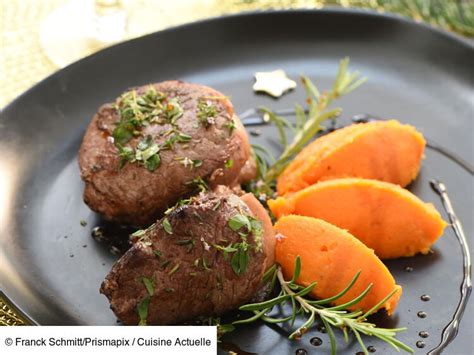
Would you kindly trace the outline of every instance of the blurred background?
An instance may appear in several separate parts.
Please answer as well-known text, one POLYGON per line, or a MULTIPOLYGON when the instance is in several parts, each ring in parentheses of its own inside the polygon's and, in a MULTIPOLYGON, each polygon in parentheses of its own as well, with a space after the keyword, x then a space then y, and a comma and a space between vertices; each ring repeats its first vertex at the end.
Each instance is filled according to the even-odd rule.
POLYGON ((30 87, 57 70, 73 62, 110 45, 169 27, 206 18, 247 11, 260 11, 270 9, 295 9, 300 8, 319 9, 329 7, 360 8, 392 13, 430 24, 472 39, 474 35, 474 0, 468 0, 0 0, 0 109, 30 87))

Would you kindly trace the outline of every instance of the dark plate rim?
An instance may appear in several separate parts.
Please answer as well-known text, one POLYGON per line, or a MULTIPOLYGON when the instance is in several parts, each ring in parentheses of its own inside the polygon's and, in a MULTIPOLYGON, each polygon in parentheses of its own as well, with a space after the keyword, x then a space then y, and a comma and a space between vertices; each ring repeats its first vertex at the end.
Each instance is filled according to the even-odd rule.
POLYGON ((182 29, 188 29, 194 27, 198 27, 204 24, 221 21, 225 22, 230 19, 254 17, 283 14, 290 15, 307 14, 322 15, 341 14, 347 16, 357 16, 371 18, 382 18, 433 33, 433 34, 455 42, 459 45, 471 50, 474 52, 474 42, 460 35, 432 25, 424 22, 418 22, 406 17, 393 13, 381 13, 373 10, 352 8, 348 9, 332 6, 321 9, 284 9, 244 11, 235 14, 231 14, 220 16, 215 16, 167 28, 137 37, 109 46, 76 61, 58 70, 47 76, 19 95, 3 108, 0 108, 0 115, 10 110, 19 102, 31 92, 46 84, 60 75, 76 67, 110 51, 135 41, 145 40, 158 35, 182 29))

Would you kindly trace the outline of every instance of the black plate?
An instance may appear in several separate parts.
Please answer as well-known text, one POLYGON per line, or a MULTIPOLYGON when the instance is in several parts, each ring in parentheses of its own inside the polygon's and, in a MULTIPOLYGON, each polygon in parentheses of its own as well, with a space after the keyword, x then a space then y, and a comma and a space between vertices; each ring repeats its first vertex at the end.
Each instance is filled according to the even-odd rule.
MULTIPOLYGON (((263 105, 276 109, 292 107, 293 103, 304 99, 301 88, 277 100, 252 93, 253 72, 283 68, 293 79, 303 72, 326 88, 334 77, 339 59, 350 55, 352 68, 359 70, 370 80, 359 89, 339 102, 344 109, 343 124, 353 114, 367 112, 384 117, 394 117, 417 126, 426 136, 447 147, 472 164, 473 158, 472 71, 473 47, 463 39, 396 17, 363 12, 330 10, 246 14, 200 22, 157 33, 109 48, 59 71, 30 90, 6 108, 0 115, 0 246, 1 288, 38 324, 116 324, 105 297, 98 294, 99 285, 117 257, 91 239, 90 232, 100 219, 84 205, 76 157, 81 138, 94 112, 101 103, 110 101, 127 88, 135 85, 176 78, 212 86, 230 96, 238 112, 263 105), (89 223, 84 227, 79 222, 83 219, 89 223)), ((414 347, 421 329, 429 332, 425 349, 416 349, 421 353, 432 348, 439 342, 442 330, 450 320, 458 303, 462 271, 461 250, 449 227, 430 255, 391 261, 387 263, 397 280, 404 288, 404 294, 395 316, 381 321, 387 326, 408 326, 409 330, 399 338, 414 347), (430 294, 431 302, 420 301, 421 294, 430 294), (416 316, 421 309, 429 314, 424 320, 416 316), (414 267, 412 272, 404 271, 407 266, 414 267)), ((427 150, 420 176, 410 189, 442 210, 438 197, 429 187, 429 178, 437 177, 446 183, 455 207, 469 237, 473 234, 473 176, 451 160, 436 152, 427 150)), ((225 340, 249 352, 287 354, 303 347, 311 352, 328 349, 327 335, 313 330, 299 342, 287 341, 285 331, 259 324, 241 328, 225 340), (323 347, 311 347, 309 340, 315 334, 324 340, 323 347)), ((468 354, 472 349, 472 302, 458 336, 448 349, 449 354, 468 354)), ((278 151, 273 129, 264 129, 261 137, 251 139, 278 151)), ((393 353, 385 344, 368 340, 382 354, 393 353)), ((352 354, 358 351, 357 344, 351 343, 340 352, 352 354)))

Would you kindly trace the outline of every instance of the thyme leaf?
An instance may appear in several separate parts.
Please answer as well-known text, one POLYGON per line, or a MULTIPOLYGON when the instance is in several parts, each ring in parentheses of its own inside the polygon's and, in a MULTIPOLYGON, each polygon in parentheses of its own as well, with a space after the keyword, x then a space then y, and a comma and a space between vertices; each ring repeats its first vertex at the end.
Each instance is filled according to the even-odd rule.
POLYGON ((179 270, 180 266, 180 263, 177 263, 168 273, 169 276, 173 275, 175 273, 179 270))
POLYGON ((239 231, 244 225, 247 229, 247 231, 251 231, 251 225, 248 216, 241 214, 237 214, 235 215, 229 219, 228 224, 230 228, 234 231, 239 231))
POLYGON ((158 153, 152 156, 144 162, 144 166, 151 172, 155 171, 160 165, 161 163, 161 159, 158 153))
POLYGON ((148 295, 138 303, 137 307, 137 311, 140 319, 139 324, 140 325, 147 325, 148 307, 149 307, 150 299, 151 299, 149 295, 148 295))
POLYGON ((208 186, 204 180, 200 177, 198 177, 186 183, 186 185, 192 185, 197 188, 200 192, 204 192, 208 190, 208 186))
POLYGON ((237 127, 235 123, 235 121, 233 118, 228 122, 224 125, 224 126, 228 128, 229 132, 229 136, 231 136, 232 135, 234 131, 237 127))
POLYGON ((196 159, 194 160, 187 157, 175 157, 174 160, 179 161, 184 167, 188 167, 191 169, 193 169, 201 166, 202 164, 202 160, 196 159))
POLYGON ((143 284, 144 284, 149 296, 152 296, 154 293, 154 282, 153 280, 146 277, 142 277, 141 280, 143 284))
POLYGON ((212 104, 209 100, 206 100, 200 99, 198 103, 198 112, 197 116, 200 124, 204 127, 207 128, 214 124, 215 123, 215 119, 218 113, 216 106, 212 104))
POLYGON ((225 161, 225 168, 228 169, 232 168, 233 166, 234 161, 231 159, 229 159, 225 161))
POLYGON ((117 147, 119 152, 120 164, 120 168, 122 168, 126 163, 130 161, 130 162, 134 160, 134 152, 132 148, 123 146, 119 143, 117 143, 117 147))
POLYGON ((236 252, 234 252, 232 257, 231 260, 231 266, 235 274, 239 276, 243 274, 247 269, 249 260, 248 251, 248 244, 245 242, 240 242, 242 243, 238 243, 234 244, 234 248, 237 248, 236 252))
POLYGON ((164 218, 161 223, 164 230, 167 234, 173 234, 171 223, 169 222, 168 218, 164 218))

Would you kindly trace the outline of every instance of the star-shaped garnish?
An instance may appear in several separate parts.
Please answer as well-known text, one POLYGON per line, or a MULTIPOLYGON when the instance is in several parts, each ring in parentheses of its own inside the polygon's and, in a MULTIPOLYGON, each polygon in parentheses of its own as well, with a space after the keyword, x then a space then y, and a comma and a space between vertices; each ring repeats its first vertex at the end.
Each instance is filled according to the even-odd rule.
POLYGON ((276 98, 280 97, 286 92, 296 87, 296 82, 288 78, 284 70, 278 69, 280 70, 276 70, 268 72, 259 72, 255 73, 255 77, 256 81, 253 86, 253 91, 264 92, 276 98))

